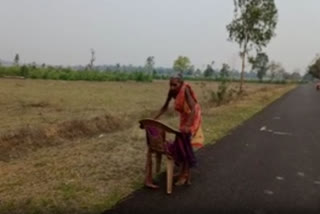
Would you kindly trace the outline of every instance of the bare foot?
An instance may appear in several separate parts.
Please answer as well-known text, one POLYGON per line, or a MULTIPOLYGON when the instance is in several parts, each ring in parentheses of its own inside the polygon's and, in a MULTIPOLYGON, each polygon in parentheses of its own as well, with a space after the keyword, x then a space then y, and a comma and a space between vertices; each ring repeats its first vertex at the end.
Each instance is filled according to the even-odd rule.
POLYGON ((157 189, 160 187, 150 182, 146 182, 145 185, 147 187, 153 189, 157 189))

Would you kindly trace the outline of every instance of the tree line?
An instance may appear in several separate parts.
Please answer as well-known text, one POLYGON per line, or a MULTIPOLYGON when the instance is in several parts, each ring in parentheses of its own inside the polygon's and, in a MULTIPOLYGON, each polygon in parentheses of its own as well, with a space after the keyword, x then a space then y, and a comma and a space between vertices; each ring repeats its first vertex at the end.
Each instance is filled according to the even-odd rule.
MULTIPOLYGON (((75 80, 125 80, 152 81, 152 79, 167 78, 174 72, 182 73, 186 78, 220 79, 223 75, 227 74, 228 78, 239 80, 240 84, 239 91, 242 91, 244 81, 249 78, 254 80, 274 82, 275 81, 285 81, 289 80, 298 81, 302 78, 299 70, 289 74, 279 62, 273 61, 269 62, 269 57, 263 50, 275 35, 275 31, 278 20, 278 11, 276 6, 274 0, 234 0, 234 15, 233 20, 225 27, 229 34, 228 39, 232 42, 239 44, 239 55, 242 62, 241 71, 231 69, 229 65, 225 63, 219 68, 214 68, 215 62, 211 61, 204 70, 195 67, 187 56, 179 56, 174 62, 172 68, 155 68, 155 56, 148 56, 144 66, 122 66, 119 64, 108 66, 95 66, 96 54, 94 49, 90 50, 91 57, 87 66, 81 66, 64 68, 55 66, 37 65, 35 64, 19 66, 20 56, 17 54, 14 59, 14 65, 10 68, 0 67, 0 75, 4 76, 8 74, 24 76, 26 78, 60 79, 75 80), (248 68, 247 62, 251 66, 248 68)), ((319 75, 319 71, 318 60, 315 66, 310 66, 309 73, 315 76, 319 75)))

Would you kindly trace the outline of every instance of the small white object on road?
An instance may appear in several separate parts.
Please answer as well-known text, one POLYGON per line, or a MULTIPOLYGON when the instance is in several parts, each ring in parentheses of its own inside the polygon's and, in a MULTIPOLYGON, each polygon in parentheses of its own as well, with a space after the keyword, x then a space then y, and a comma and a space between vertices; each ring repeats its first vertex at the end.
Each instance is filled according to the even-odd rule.
POLYGON ((276 179, 282 181, 284 180, 284 178, 280 176, 277 176, 276 179))
POLYGON ((291 133, 283 132, 279 132, 275 131, 277 132, 272 132, 276 135, 284 135, 291 136, 292 134, 291 133))
POLYGON ((267 129, 266 126, 264 126, 260 128, 260 131, 265 131, 267 129))
POLYGON ((273 195, 275 193, 273 191, 269 190, 264 190, 264 193, 268 195, 273 195))
POLYGON ((302 172, 298 172, 297 175, 301 177, 304 177, 306 175, 302 172))
POLYGON ((314 184, 320 185, 320 181, 314 181, 314 184))

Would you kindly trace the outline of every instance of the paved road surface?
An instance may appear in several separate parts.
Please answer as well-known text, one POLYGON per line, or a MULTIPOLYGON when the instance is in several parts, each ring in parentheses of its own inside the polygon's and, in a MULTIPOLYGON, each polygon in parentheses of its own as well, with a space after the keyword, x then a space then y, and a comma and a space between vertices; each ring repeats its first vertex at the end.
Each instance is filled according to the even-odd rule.
POLYGON ((162 188, 158 191, 153 191, 145 188, 137 191, 124 201, 105 213, 178 213, 254 213, 258 214, 271 213, 320 213, 320 103, 320 92, 316 92, 313 85, 303 85, 283 97, 214 145, 210 145, 197 152, 199 166, 193 170, 193 182, 191 186, 178 187, 174 188, 173 195, 169 196, 165 195, 165 177, 163 176, 160 181, 162 188))

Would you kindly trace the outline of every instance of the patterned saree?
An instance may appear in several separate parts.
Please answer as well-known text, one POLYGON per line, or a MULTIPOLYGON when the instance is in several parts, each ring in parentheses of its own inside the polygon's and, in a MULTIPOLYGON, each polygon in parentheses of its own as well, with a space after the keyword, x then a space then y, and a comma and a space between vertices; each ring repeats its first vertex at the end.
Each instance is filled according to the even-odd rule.
POLYGON ((190 108, 187 102, 185 97, 187 88, 189 89, 190 93, 196 104, 195 105, 195 114, 190 128, 191 134, 191 143, 194 149, 195 148, 199 148, 203 147, 204 139, 204 137, 201 125, 202 121, 201 113, 201 109, 195 94, 191 88, 189 84, 184 83, 179 92, 175 100, 175 110, 179 112, 180 114, 180 130, 183 130, 185 126, 186 126, 190 116, 191 112, 190 108))

